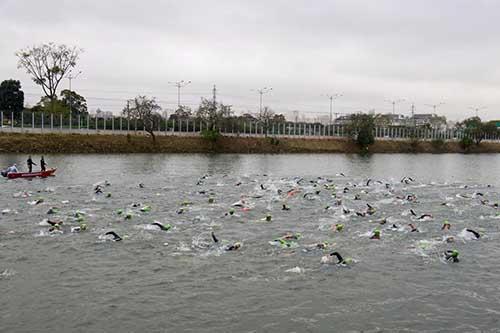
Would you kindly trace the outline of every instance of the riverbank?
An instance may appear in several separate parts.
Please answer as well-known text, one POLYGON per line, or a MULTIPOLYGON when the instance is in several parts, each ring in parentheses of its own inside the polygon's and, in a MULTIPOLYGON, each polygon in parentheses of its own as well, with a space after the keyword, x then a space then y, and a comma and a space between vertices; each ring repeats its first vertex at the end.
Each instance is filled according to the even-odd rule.
MULTIPOLYGON (((96 135, 74 134, 33 134, 1 133, 0 138, 0 153, 31 153, 35 154, 52 153, 70 154, 75 153, 81 154, 90 153, 106 154, 121 153, 278 153, 361 153, 361 149, 351 141, 343 138, 322 139, 274 138, 220 137, 215 144, 200 137, 174 136, 158 136, 154 144, 150 137, 141 135, 96 135)), ((369 147, 369 153, 500 153, 500 143, 485 142, 465 149, 457 142, 381 140, 369 147)))

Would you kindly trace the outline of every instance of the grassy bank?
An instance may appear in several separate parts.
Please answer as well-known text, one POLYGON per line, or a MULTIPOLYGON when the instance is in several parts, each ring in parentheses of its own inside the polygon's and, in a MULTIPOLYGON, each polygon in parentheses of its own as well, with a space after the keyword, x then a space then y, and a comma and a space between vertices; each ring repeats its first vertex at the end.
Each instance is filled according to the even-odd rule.
MULTIPOLYGON (((214 153, 352 153, 360 153, 361 149, 349 140, 336 138, 332 139, 287 139, 220 137, 215 144, 198 137, 159 136, 154 144, 150 137, 139 135, 102 135, 68 134, 29 134, 1 133, 0 138, 0 153, 95 153, 214 153)), ((500 153, 500 143, 482 143, 478 146, 474 146, 464 150, 458 142, 402 141, 378 141, 370 147, 368 152, 375 153, 500 153)))

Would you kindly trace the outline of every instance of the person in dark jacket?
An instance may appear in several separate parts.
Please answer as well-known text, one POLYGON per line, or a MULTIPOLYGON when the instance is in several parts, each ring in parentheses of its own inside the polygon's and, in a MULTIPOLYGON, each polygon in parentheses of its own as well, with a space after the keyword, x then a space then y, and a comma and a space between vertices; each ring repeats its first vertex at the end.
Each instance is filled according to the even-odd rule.
POLYGON ((44 158, 42 155, 40 162, 41 171, 46 171, 46 164, 44 160, 44 158))
POLYGON ((30 174, 32 171, 32 169, 33 165, 37 165, 32 161, 32 159, 30 155, 27 161, 28 169, 30 174))

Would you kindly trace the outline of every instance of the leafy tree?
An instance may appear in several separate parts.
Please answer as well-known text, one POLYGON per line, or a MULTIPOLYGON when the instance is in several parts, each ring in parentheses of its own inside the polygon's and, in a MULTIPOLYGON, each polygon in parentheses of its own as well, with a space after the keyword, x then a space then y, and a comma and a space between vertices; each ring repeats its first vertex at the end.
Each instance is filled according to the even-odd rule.
MULTIPOLYGON (((56 45, 52 43, 29 47, 20 50, 15 54, 18 58, 18 68, 24 68, 36 84, 41 86, 46 97, 53 101, 57 100, 57 89, 61 81, 65 75, 71 68, 75 67, 82 49, 74 47, 70 47, 64 44, 56 45)), ((55 107, 56 103, 50 103, 55 107)))
POLYGON ((369 145, 373 144, 375 141, 374 135, 375 123, 375 119, 374 115, 358 113, 358 114, 351 115, 351 122, 347 129, 349 134, 354 141, 360 146, 365 149, 367 149, 369 145))
POLYGON ((473 140, 478 146, 484 138, 488 135, 497 134, 498 132, 497 128, 495 124, 490 122, 482 122, 479 117, 473 117, 466 119, 462 122, 456 124, 456 128, 464 130, 466 136, 473 140))
POLYGON ((159 112, 161 111, 161 107, 157 103, 155 97, 149 98, 146 96, 136 96, 128 106, 123 109, 123 115, 132 118, 138 119, 142 121, 144 126, 144 130, 150 134, 155 143, 155 139, 154 130, 157 129, 159 124, 161 120, 161 116, 159 112))
POLYGON ((69 113, 69 109, 61 100, 57 99, 58 98, 52 100, 45 96, 40 99, 40 101, 31 109, 33 113, 34 112, 39 112, 59 114, 68 115, 69 113))
POLYGON ((219 132, 223 120, 231 117, 233 113, 232 106, 219 103, 203 98, 202 99, 200 105, 196 113, 196 118, 203 120, 208 123, 208 129, 214 131, 219 132))
POLYGON ((21 85, 20 81, 11 79, 3 81, 0 85, 0 111, 13 112, 16 119, 18 118, 24 107, 24 93, 21 89, 21 85))
POLYGON ((81 115, 86 114, 88 110, 86 100, 85 98, 74 91, 71 91, 66 89, 61 91, 61 98, 62 96, 61 102, 71 111, 72 115, 81 115))

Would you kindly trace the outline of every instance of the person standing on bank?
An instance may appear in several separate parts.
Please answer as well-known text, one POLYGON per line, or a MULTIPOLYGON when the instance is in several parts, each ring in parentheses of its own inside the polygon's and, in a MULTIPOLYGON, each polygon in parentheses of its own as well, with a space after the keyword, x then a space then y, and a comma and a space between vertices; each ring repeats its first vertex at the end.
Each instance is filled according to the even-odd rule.
POLYGON ((46 164, 44 160, 44 158, 42 155, 40 162, 41 171, 44 172, 42 171, 46 171, 46 164))
POLYGON ((32 161, 32 159, 30 155, 27 161, 28 168, 29 170, 29 174, 30 172, 31 174, 32 170, 33 165, 37 165, 32 161))

